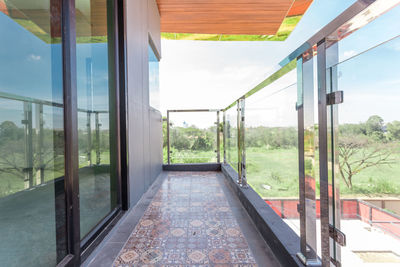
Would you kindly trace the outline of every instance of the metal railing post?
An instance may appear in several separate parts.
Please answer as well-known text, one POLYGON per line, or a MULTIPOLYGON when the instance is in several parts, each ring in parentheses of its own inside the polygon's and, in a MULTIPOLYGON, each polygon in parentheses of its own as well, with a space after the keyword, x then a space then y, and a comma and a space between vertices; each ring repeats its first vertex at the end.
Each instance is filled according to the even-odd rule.
POLYGON ((168 165, 171 163, 170 158, 170 152, 171 154, 170 149, 170 124, 169 115, 169 111, 167 111, 167 159, 168 165))
POLYGON ((92 140, 91 123, 91 112, 89 111, 87 111, 87 132, 88 136, 87 153, 87 157, 89 164, 89 166, 92 166, 92 140))
POLYGON ((326 91, 326 43, 324 39, 318 46, 318 97, 319 141, 320 190, 320 201, 321 239, 321 258, 323 266, 330 266, 331 258, 330 254, 331 250, 331 245, 329 228, 330 220, 330 213, 329 182, 328 176, 327 139, 327 114, 326 91))
MULTIPOLYGON (((333 249, 333 255, 331 255, 334 263, 341 264, 341 247, 346 245, 344 232, 343 234, 340 230, 341 226, 341 215, 340 186, 339 161, 338 138, 338 105, 342 101, 329 101, 327 104, 327 138, 328 150, 327 148, 328 155, 327 157, 329 166, 328 171, 329 169, 328 178, 330 191, 330 202, 332 207, 330 215, 330 221, 331 235, 333 229, 335 238, 331 238, 331 242, 333 249), (339 232, 343 239, 337 237, 339 232)), ((327 87, 326 96, 333 94, 338 91, 338 69, 337 65, 335 65, 331 67, 330 66, 327 78, 327 87)), ((338 44, 337 42, 326 48, 326 58, 330 61, 326 63, 326 66, 331 65, 331 62, 335 64, 339 62, 338 44)))
POLYGON ((219 164, 221 160, 220 159, 220 111, 215 112, 217 113, 217 120, 216 124, 217 130, 217 151, 216 149, 217 155, 217 161, 219 164))
POLYGON ((238 158, 237 162, 238 178, 237 182, 240 186, 242 183, 242 177, 241 160, 242 162, 241 156, 242 158, 241 148, 242 148, 240 143, 241 141, 240 121, 241 117, 240 110, 240 100, 237 100, 237 142, 238 158))
POLYGON ((34 186, 33 171, 33 135, 32 130, 33 132, 32 123, 32 103, 28 102, 24 102, 23 104, 24 112, 24 118, 21 123, 24 125, 25 148, 25 165, 24 169, 25 175, 25 188, 29 188, 33 186, 34 186))
POLYGON ((241 98, 243 99, 240 99, 238 103, 239 103, 240 119, 239 123, 240 141, 240 154, 241 152, 240 159, 240 168, 241 184, 240 184, 242 188, 248 188, 246 173, 246 163, 245 134, 245 98, 241 98))
POLYGON ((297 100, 296 107, 298 118, 298 142, 299 164, 299 203, 298 210, 300 217, 300 252, 296 254, 305 266, 322 266, 317 254, 316 206, 315 189, 315 171, 316 167, 315 150, 315 134, 314 111, 314 81, 313 50, 311 49, 297 59, 297 100))
POLYGON ((226 136, 227 132, 226 125, 226 113, 227 112, 223 111, 223 163, 226 164, 226 136))
POLYGON ((100 127, 101 125, 99 121, 99 113, 97 112, 95 112, 95 116, 96 132, 96 165, 100 165, 101 161, 100 144, 100 127))
POLYGON ((37 124, 39 128, 38 131, 38 151, 39 171, 37 180, 37 184, 41 184, 44 183, 44 168, 43 157, 44 133, 44 129, 43 108, 43 104, 36 104, 36 112, 37 124))

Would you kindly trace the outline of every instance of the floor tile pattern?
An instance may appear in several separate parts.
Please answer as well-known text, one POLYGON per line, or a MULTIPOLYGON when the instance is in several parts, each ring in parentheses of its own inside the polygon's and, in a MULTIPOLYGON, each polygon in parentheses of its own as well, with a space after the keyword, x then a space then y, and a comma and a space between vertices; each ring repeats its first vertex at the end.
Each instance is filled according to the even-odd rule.
POLYGON ((198 173, 186 172, 170 172, 125 245, 114 262, 114 266, 118 267, 135 266, 166 266, 170 267, 177 266, 210 266, 221 267, 225 266, 244 267, 257 266, 244 236, 236 220, 223 191, 217 179, 217 173, 211 172, 198 173))

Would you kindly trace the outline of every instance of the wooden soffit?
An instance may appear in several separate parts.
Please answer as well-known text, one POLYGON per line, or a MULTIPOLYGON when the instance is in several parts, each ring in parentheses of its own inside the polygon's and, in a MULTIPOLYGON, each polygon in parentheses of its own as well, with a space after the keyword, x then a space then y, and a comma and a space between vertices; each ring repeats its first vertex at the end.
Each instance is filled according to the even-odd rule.
MULTIPOLYGON (((61 42, 61 0, 0 0, 0 11, 5 15, 40 39, 47 43, 56 43, 61 42)), ((88 0, 86 1, 76 1, 76 38, 78 43, 99 43, 107 41, 107 0, 88 0)))
POLYGON ((312 0, 157 0, 161 19, 161 29, 164 38, 171 39, 191 39, 189 34, 196 34, 201 39, 211 37, 203 35, 218 35, 221 40, 221 36, 244 35, 275 36, 284 30, 287 36, 291 31, 311 4, 312 0), (178 36, 183 38, 176 38, 178 36))

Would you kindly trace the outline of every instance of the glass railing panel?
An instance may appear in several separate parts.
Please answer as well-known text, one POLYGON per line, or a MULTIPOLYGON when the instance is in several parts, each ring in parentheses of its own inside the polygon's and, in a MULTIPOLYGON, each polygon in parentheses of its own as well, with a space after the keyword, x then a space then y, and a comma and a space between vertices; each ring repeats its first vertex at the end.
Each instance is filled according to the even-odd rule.
POLYGON ((400 36, 328 69, 329 78, 331 82, 333 91, 340 90, 344 95, 344 103, 332 107, 337 109, 337 122, 333 109, 332 133, 334 144, 334 157, 333 161, 334 177, 340 188, 340 209, 340 222, 336 224, 347 236, 347 245, 341 248, 341 258, 342 266, 358 266, 374 263, 380 266, 393 266, 400 263, 400 139, 400 96, 399 92, 400 84, 400 71, 398 67, 400 60, 400 36))
POLYGON ((178 163, 210 163, 217 162, 217 128, 216 124, 217 118, 217 113, 213 111, 207 112, 169 112, 170 132, 170 156, 171 164, 178 163))
POLYGON ((226 116, 225 131, 225 132, 226 158, 227 163, 231 165, 237 172, 238 168, 238 127, 237 118, 238 114, 237 109, 237 105, 236 105, 225 111, 226 116))
MULTIPOLYGON (((388 11, 388 12, 377 18, 372 22, 359 29, 340 41, 340 46, 339 44, 337 59, 327 61, 328 67, 339 62, 342 62, 367 50, 379 45, 400 35, 400 20, 398 19, 400 16, 400 4, 388 11)), ((374 5, 379 4, 385 6, 385 1, 381 1, 380 3, 375 3, 374 5)), ((394 2, 397 0, 391 0, 387 2, 394 2)))
POLYGON ((296 70, 293 70, 272 84, 246 99, 246 127, 245 131, 246 161, 247 180, 250 185, 280 217, 281 216, 297 233, 299 229, 299 214, 297 211, 297 205, 299 201, 298 135, 296 103, 297 99, 297 82, 296 70))

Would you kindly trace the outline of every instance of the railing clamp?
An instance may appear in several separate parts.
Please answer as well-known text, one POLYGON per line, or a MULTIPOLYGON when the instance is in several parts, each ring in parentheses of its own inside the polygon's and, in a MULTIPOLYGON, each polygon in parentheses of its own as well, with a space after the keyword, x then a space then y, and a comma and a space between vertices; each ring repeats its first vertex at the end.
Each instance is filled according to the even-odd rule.
POLYGON ((341 267, 342 266, 340 261, 337 260, 331 257, 330 260, 333 265, 337 267, 341 267))
POLYGON ((325 96, 327 96, 327 101, 326 99, 327 105, 330 105, 339 104, 343 103, 343 91, 336 91, 334 92, 329 93, 325 96))
POLYGON ((331 225, 329 225, 329 234, 332 239, 341 246, 346 246, 346 235, 338 229, 331 225))

